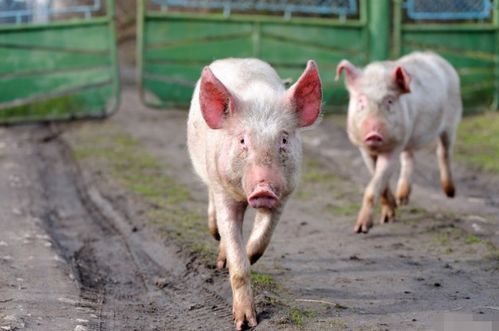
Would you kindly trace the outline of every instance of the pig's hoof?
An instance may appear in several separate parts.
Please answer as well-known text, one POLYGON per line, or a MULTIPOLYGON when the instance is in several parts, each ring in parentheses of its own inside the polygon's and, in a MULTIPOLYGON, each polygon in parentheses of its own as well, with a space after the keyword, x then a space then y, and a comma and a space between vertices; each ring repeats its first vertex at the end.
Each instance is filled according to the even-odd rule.
POLYGON ((219 251, 217 259, 216 264, 217 269, 220 270, 224 269, 226 266, 226 252, 224 247, 222 243, 220 243, 219 247, 219 251))
POLYGON ((252 303, 248 302, 246 303, 236 305, 234 302, 233 313, 234 320, 235 322, 236 330, 243 330, 246 325, 251 328, 256 327, 258 323, 256 316, 256 312, 252 303))
POLYGON ((400 196, 398 197, 397 198, 397 205, 400 206, 407 205, 409 202, 409 196, 400 196))
POLYGON ((401 185, 398 189, 396 195, 396 202, 398 206, 407 205, 409 202, 409 200, 411 189, 410 185, 406 185, 401 185))
POLYGON ((368 233, 369 230, 372 226, 372 222, 368 222, 364 223, 357 223, 354 228, 354 233, 368 233))
POLYGON ((220 241, 220 236, 217 228, 214 229, 210 227, 209 230, 209 231, 212 236, 216 241, 220 241))
POLYGON ((250 264, 254 264, 255 263, 259 260, 262 255, 262 253, 258 252, 259 253, 248 254, 248 259, 249 257, 250 264))
POLYGON ((395 208, 383 206, 382 208, 381 215, 380 223, 382 224, 387 223, 394 222, 395 220, 395 208))
POLYGON ((217 260, 216 267, 219 270, 221 270, 225 268, 226 266, 226 261, 225 259, 223 260, 217 260))
POLYGON ((455 197, 455 191, 456 191, 454 186, 452 182, 442 182, 442 188, 447 197, 451 198, 455 197))

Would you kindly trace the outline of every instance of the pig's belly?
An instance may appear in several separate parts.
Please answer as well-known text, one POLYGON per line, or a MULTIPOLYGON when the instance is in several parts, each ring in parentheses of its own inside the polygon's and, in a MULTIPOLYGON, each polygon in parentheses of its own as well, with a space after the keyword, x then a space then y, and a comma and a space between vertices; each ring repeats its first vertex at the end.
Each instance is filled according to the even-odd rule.
POLYGON ((414 132, 409 141, 406 145, 406 149, 411 149, 415 150, 420 149, 428 145, 434 141, 439 136, 443 129, 439 126, 437 127, 431 128, 427 130, 418 132, 414 132))

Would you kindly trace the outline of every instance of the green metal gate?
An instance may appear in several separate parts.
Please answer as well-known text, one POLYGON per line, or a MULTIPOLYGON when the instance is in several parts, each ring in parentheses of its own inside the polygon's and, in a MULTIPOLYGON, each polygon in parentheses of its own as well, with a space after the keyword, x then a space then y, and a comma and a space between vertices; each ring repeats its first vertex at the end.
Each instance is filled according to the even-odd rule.
POLYGON ((466 112, 472 112, 479 105, 490 106, 494 109, 498 109, 499 94, 499 28, 498 1, 486 0, 460 0, 446 1, 424 0, 393 0, 393 7, 393 57, 408 53, 415 50, 423 50, 428 49, 436 51, 452 63, 457 69, 461 78, 462 93, 465 104, 466 112))
POLYGON ((344 57, 361 64, 368 62, 370 32, 368 24, 367 1, 361 0, 301 1, 211 1, 139 0, 138 60, 141 84, 140 90, 143 101, 147 106, 160 107, 188 104, 196 81, 199 77, 202 67, 219 58, 230 57, 257 57, 270 62, 283 79, 296 80, 303 70, 308 59, 315 59, 321 69, 324 91, 324 100, 328 105, 346 103, 347 96, 340 82, 333 81, 336 64, 344 57))
POLYGON ((114 21, 114 0, 26 0, 0 0, 0 123, 14 123, 30 121, 45 121, 77 118, 106 116, 116 110, 119 102, 119 82, 114 21))
POLYGON ((141 96, 146 105, 157 107, 188 104, 194 84, 203 66, 218 58, 229 57, 258 57, 272 63, 282 78, 296 79, 302 70, 307 59, 312 58, 318 62, 324 86, 324 99, 326 106, 345 105, 348 97, 342 82, 334 82, 333 78, 336 65, 343 57, 358 65, 363 65, 370 61, 397 57, 415 50, 432 49, 447 58, 459 71, 462 82, 462 91, 467 111, 471 111, 479 105, 498 108, 499 74, 499 31, 498 0, 333 0, 327 1, 261 0, 257 1, 177 0, 139 0, 139 39, 138 50, 141 96))

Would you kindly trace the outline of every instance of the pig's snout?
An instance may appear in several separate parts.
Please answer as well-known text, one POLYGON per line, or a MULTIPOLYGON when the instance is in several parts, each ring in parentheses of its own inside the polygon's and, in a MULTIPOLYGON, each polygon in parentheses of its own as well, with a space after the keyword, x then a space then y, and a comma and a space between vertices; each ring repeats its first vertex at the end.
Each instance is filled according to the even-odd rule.
POLYGON ((378 132, 372 132, 368 134, 367 134, 364 139, 365 144, 370 147, 377 147, 381 145, 383 143, 384 139, 382 135, 378 132))
POLYGON ((254 188, 252 192, 247 199, 250 206, 256 209, 261 208, 272 209, 276 207, 279 203, 279 199, 270 185, 265 183, 260 183, 254 188))

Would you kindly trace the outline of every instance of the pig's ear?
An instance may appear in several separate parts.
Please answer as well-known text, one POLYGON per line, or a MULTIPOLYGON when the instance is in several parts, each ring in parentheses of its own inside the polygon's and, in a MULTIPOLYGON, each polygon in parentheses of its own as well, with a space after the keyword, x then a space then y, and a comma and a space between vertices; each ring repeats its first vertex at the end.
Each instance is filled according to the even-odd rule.
POLYGON ((392 78, 402 94, 411 92, 410 88, 411 78, 410 76, 404 68, 400 66, 397 66, 393 72, 392 76, 394 76, 392 78))
POLYGON ((361 71, 354 65, 344 58, 337 66, 336 71, 336 75, 335 80, 338 81, 343 71, 345 71, 346 82, 346 86, 349 88, 353 86, 354 81, 360 76, 361 71))
POLYGON ((298 127, 304 127, 312 125, 316 120, 320 113, 322 98, 322 88, 317 66, 317 64, 312 60, 307 61, 307 67, 297 82, 290 87, 287 93, 288 98, 294 106, 298 119, 298 127))
POLYGON ((201 111, 204 118, 209 127, 213 129, 218 129, 222 128, 224 120, 229 113, 233 105, 232 98, 230 93, 220 80, 217 79, 209 67, 205 67, 202 72, 200 83, 200 88, 199 99, 201 111))

